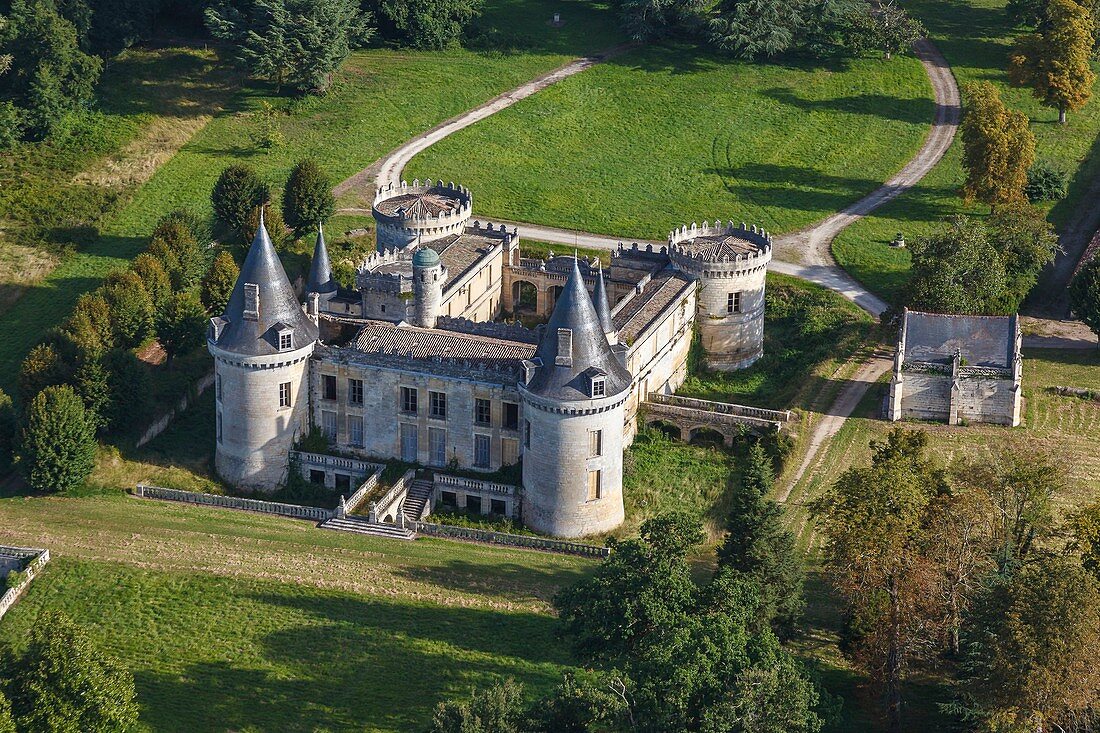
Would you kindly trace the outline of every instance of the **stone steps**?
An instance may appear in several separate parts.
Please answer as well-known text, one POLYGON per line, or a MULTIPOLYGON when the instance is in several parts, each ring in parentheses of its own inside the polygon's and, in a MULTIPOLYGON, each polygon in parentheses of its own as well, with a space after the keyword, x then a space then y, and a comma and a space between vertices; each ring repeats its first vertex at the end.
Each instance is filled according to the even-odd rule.
POLYGON ((373 523, 362 517, 348 516, 344 518, 333 518, 321 524, 321 528, 403 540, 411 540, 415 538, 415 533, 408 529, 404 529, 392 524, 380 523, 373 523))
POLYGON ((433 489, 433 482, 421 479, 411 481, 402 509, 407 519, 415 520, 419 520, 423 511, 431 496, 433 489))

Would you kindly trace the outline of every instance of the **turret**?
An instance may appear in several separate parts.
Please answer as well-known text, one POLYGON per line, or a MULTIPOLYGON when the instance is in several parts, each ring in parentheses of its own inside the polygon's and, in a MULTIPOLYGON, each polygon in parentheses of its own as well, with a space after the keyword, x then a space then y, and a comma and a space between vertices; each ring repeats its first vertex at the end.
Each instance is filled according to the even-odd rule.
POLYGON ((425 328, 434 328, 442 303, 442 291, 446 276, 446 272, 436 251, 428 247, 421 247, 414 254, 412 259, 413 269, 413 324, 425 328))
POLYGON ((338 287, 332 275, 332 270, 323 233, 323 228, 319 225, 313 256, 305 289, 306 300, 308 304, 313 294, 318 295, 319 307, 323 310, 337 291, 338 287))
POLYGON ((613 351, 575 260, 572 272, 556 304, 533 359, 524 363, 527 372, 525 382, 520 387, 524 413, 523 502, 523 521, 535 531, 563 537, 576 537, 609 531, 623 522, 622 472, 624 405, 630 391, 631 375, 613 351))
POLYGON ((612 319, 610 302, 607 293, 601 262, 597 271, 595 288, 592 296, 595 309, 602 329, 609 343, 613 345, 618 343, 618 335, 612 319))
POLYGON ((372 211, 376 224, 377 250, 382 251, 393 248, 403 249, 421 243, 435 241, 454 234, 461 234, 470 218, 472 210, 472 196, 469 190, 453 183, 433 182, 429 179, 422 183, 418 180, 397 184, 391 183, 376 190, 372 211))
POLYGON ((261 221, 223 315, 211 319, 207 348, 215 359, 216 429, 216 470, 228 482, 251 489, 272 490, 285 480, 288 453, 296 437, 308 429, 308 361, 318 338, 317 325, 304 313, 267 233, 261 213, 261 221))

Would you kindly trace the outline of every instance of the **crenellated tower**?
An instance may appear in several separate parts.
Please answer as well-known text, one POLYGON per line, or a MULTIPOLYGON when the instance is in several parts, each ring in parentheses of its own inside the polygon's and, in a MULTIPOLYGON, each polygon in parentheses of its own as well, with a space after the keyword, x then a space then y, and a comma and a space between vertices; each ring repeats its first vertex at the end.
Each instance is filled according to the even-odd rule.
POLYGON ((467 188, 450 183, 414 180, 411 184, 403 180, 399 185, 393 183, 377 189, 372 209, 372 213, 376 223, 376 244, 379 251, 394 248, 400 249, 434 241, 453 234, 461 234, 470 218, 472 210, 472 195, 467 188))

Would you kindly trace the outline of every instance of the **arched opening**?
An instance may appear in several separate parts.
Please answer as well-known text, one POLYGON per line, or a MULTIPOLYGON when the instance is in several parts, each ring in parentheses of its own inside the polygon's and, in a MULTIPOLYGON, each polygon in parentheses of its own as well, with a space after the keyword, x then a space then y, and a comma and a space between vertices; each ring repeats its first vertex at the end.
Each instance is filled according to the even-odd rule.
POLYGON ((646 426, 656 431, 673 440, 681 441, 681 432, 679 427, 671 423, 657 419, 646 421, 646 426))
POLYGON ((563 286, 551 286, 548 291, 548 307, 551 311, 554 307, 563 290, 563 286))
POLYGON ((722 448, 725 444, 725 436, 721 433, 713 429, 703 426, 692 428, 689 432, 689 443, 701 446, 722 448))
POLYGON ((513 285, 513 306, 515 312, 534 313, 537 309, 537 288, 533 283, 523 280, 516 280, 513 285))

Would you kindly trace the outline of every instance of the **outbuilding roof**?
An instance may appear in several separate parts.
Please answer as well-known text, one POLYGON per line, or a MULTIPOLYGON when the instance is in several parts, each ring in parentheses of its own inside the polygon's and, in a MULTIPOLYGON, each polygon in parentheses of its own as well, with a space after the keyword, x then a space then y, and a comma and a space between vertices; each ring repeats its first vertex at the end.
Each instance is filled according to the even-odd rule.
POLYGON ((904 344, 904 362, 915 362, 951 364, 957 351, 967 365, 1011 369, 1016 357, 1018 325, 1017 316, 982 316, 935 314, 907 310, 903 316, 902 337, 904 344))

